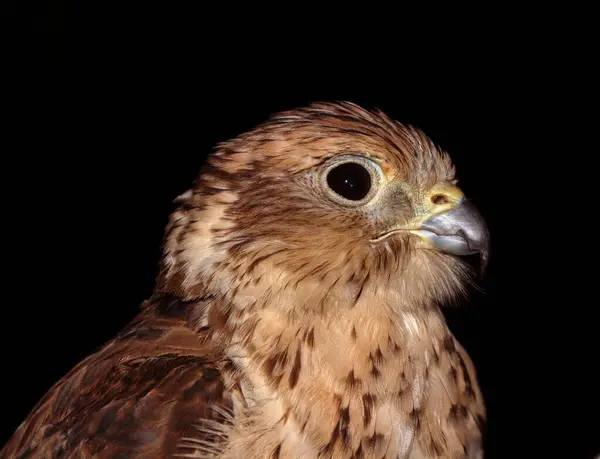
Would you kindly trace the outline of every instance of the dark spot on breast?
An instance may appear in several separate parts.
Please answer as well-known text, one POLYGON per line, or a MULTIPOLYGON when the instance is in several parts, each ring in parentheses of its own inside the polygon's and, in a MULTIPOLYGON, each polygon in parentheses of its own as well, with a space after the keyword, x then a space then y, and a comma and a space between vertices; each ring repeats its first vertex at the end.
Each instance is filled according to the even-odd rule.
POLYGON ((322 450, 326 457, 329 457, 340 440, 341 440, 341 448, 349 448, 350 444, 350 435, 349 424, 350 418, 348 406, 340 408, 338 414, 338 421, 332 431, 329 442, 324 446, 322 450))
POLYGON ((279 459, 281 450, 281 443, 279 443, 272 453, 271 456, 272 459, 279 459))
POLYGON ((357 338, 357 334, 356 329, 353 325, 351 333, 351 338, 354 340, 358 339, 357 338))
POLYGON ((348 389, 353 390, 357 388, 361 385, 361 381, 360 378, 356 378, 354 372, 353 368, 349 373, 345 379, 345 383, 348 388, 348 389))
MULTIPOLYGON (((472 382, 468 372, 467 367, 462 356, 458 354, 459 361, 464 381, 466 387, 465 388, 465 394, 467 394, 467 390, 472 392, 472 382)), ((473 397, 474 397, 474 393, 473 393, 473 397)))
POLYGON ((346 426, 349 424, 350 418, 349 412, 349 408, 348 406, 343 408, 340 411, 340 422, 342 426, 346 426))
MULTIPOLYGON (((332 431, 328 442, 321 450, 325 457, 330 457, 332 454, 337 444, 339 444, 342 448, 346 449, 350 447, 350 431, 349 427, 350 423, 350 409, 347 407, 340 407, 338 413, 338 421, 332 431)), ((334 399, 334 403, 341 402, 341 397, 336 394, 334 399)))
POLYGON ((350 419, 349 412, 349 407, 344 407, 340 412, 339 425, 340 433, 342 440, 346 446, 349 446, 350 441, 349 426, 350 419))
POLYGON ((363 395, 362 399, 363 403, 363 408, 364 426, 367 427, 372 419, 372 414, 376 400, 376 395, 370 394, 368 393, 363 395))
POLYGON ((442 340, 442 347, 447 351, 451 353, 455 353, 456 349, 453 336, 448 336, 442 340))
POLYGON ((295 386, 297 384, 301 368, 301 348, 302 347, 298 346, 295 360, 291 372, 290 371, 289 385, 292 390, 295 386))
POLYGON ((309 348, 314 348, 314 328, 310 328, 312 329, 308 332, 306 339, 306 342, 309 348))
POLYGON ((263 275, 261 274, 257 276, 253 279, 253 284, 256 285, 263 279, 263 275))
POLYGON ((419 426, 421 415, 422 417, 421 409, 417 408, 413 408, 409 414, 410 419, 412 420, 415 426, 419 426))
POLYGON ((448 418, 453 421, 459 421, 463 420, 468 416, 468 412, 465 406, 461 404, 454 404, 451 408, 448 415, 448 418))
POLYGON ((383 359, 383 354, 380 347, 378 346, 374 356, 375 363, 379 364, 383 362, 384 358, 383 359))
POLYGON ((300 431, 303 434, 304 433, 306 426, 308 422, 309 419, 308 416, 302 425, 300 431))
POLYGON ((370 373, 371 374, 373 378, 378 379, 381 374, 378 368, 374 365, 373 365, 371 370, 370 373))
POLYGON ((288 352, 287 347, 281 351, 267 357, 263 363, 262 368, 266 375, 271 377, 275 377, 282 374, 283 368, 287 367, 288 356, 288 352))

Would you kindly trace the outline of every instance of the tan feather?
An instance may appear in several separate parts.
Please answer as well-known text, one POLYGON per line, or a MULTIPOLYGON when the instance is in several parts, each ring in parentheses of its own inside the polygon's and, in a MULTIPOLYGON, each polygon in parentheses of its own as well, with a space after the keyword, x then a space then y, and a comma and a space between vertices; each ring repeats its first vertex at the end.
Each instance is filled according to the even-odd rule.
POLYGON ((457 182, 449 156, 435 147, 423 132, 349 103, 326 103, 279 114, 253 130, 220 145, 210 157, 193 188, 176 199, 177 206, 166 229, 161 267, 154 293, 129 327, 66 375, 35 408, 2 450, 2 457, 62 457, 345 458, 481 458, 481 434, 486 411, 472 362, 448 329, 438 304, 463 294, 470 275, 464 264, 451 254, 419 249, 417 238, 408 233, 379 237, 386 228, 408 222, 418 214, 435 186, 457 182), (324 166, 348 154, 358 156, 380 174, 375 196, 363 205, 344 204, 319 182, 324 166))

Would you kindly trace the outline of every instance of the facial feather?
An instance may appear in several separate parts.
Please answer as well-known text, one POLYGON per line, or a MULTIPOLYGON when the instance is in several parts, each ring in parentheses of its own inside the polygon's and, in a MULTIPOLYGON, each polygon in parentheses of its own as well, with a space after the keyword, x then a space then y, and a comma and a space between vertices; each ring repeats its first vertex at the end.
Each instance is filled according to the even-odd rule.
POLYGON ((259 265, 264 273, 277 274, 283 285, 291 272, 298 282, 322 282, 322 277, 335 277, 336 285, 344 284, 351 290, 357 279, 364 279, 369 272, 369 281, 385 288, 406 289, 406 295, 429 302, 432 297, 440 301, 461 291, 465 273, 463 265, 454 258, 438 254, 416 252, 410 237, 400 237, 375 246, 368 242, 393 214, 395 219, 402 214, 402 202, 407 194, 397 188, 384 190, 375 207, 368 214, 334 205, 316 189, 312 177, 316 169, 325 159, 350 151, 378 159, 386 172, 387 180, 398 180, 414 198, 434 183, 454 180, 454 171, 447 154, 439 151, 420 131, 395 123, 381 113, 373 114, 351 104, 316 104, 311 108, 280 114, 254 130, 220 146, 209 161, 194 188, 172 216, 166 239, 164 265, 159 281, 197 296, 203 289, 197 287, 225 269, 230 273, 220 281, 229 288, 234 284, 244 284, 243 274, 257 273, 254 279, 260 278, 259 265), (400 273, 410 264, 411 285, 416 287, 415 293, 409 290, 400 273))
POLYGON ((401 125, 380 112, 365 110, 350 103, 320 104, 281 113, 252 130, 218 146, 190 190, 178 197, 165 233, 164 248, 156 288, 137 316, 120 334, 72 370, 44 397, 2 452, 11 456, 64 454, 73 457, 158 457, 267 458, 480 458, 485 408, 472 362, 448 329, 438 305, 463 292, 469 279, 465 265, 456 257, 476 243, 477 250, 486 251, 484 225, 460 192, 450 158, 417 129, 401 125), (463 233, 452 233, 443 225, 457 225, 463 233))
MULTIPOLYGON (((240 368, 242 393, 247 397, 243 424, 231 427, 227 457, 248 449, 248 443, 261 452, 271 449, 283 458, 301 450, 308 457, 348 457, 349 452, 408 454, 412 444, 424 455, 470 443, 470 435, 419 434, 419 422, 435 422, 421 413, 430 399, 440 406, 461 406, 456 397, 428 397, 428 391, 439 384, 437 391, 447 390, 447 375, 436 372, 440 343, 450 335, 437 305, 464 293, 470 275, 465 265, 454 256, 436 251, 418 249, 416 238, 407 232, 377 241, 377 235, 390 225, 410 221, 430 189, 438 183, 456 183, 455 172, 448 155, 436 148, 422 132, 395 122, 379 112, 368 112, 352 104, 317 104, 310 107, 280 114, 257 128, 217 147, 193 188, 181 200, 165 236, 165 254, 157 288, 189 300, 215 295, 216 299, 195 314, 194 329, 214 328, 213 340, 240 368), (381 191, 364 206, 343 206, 325 193, 318 179, 323 166, 348 152, 374 162, 381 169, 381 191)), ((481 398, 473 412, 481 412, 481 398)), ((456 371, 457 362, 447 367, 456 371)))

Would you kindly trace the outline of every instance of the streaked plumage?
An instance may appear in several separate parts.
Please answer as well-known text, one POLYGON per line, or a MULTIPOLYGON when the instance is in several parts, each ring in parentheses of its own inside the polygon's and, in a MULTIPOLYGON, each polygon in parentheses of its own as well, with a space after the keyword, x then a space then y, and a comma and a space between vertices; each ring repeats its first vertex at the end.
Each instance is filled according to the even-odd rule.
POLYGON ((463 203, 450 157, 436 148, 424 133, 348 103, 322 104, 278 114, 259 127, 217 147, 192 188, 179 198, 166 230, 163 255, 154 295, 143 304, 139 315, 122 333, 73 369, 41 400, 2 451, 2 457, 103 457, 340 458, 481 458, 481 431, 486 414, 472 362, 446 326, 439 304, 462 293, 469 278, 466 266, 453 254, 437 249, 450 240, 421 230, 428 217, 447 213, 463 203), (327 166, 336 167, 349 160, 368 170, 375 191, 365 204, 342 200, 329 188, 327 166))

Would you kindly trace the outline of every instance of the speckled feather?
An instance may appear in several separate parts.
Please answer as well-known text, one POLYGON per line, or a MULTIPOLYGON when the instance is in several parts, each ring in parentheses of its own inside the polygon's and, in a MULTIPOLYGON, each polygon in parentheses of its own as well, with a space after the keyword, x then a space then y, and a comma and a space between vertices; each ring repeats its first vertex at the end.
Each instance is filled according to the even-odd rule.
POLYGON ((463 293, 470 274, 461 261, 450 255, 416 248, 413 236, 401 233, 376 243, 370 242, 393 221, 409 220, 417 204, 436 183, 456 183, 455 172, 448 155, 436 148, 423 132, 348 103, 322 103, 276 115, 257 128, 217 147, 192 188, 180 197, 166 229, 164 250, 154 295, 144 303, 139 315, 122 333, 73 369, 40 401, 0 453, 3 458, 139 457, 284 458, 482 458, 481 434, 486 414, 475 371, 467 354, 449 331, 438 305, 463 293), (325 161, 350 152, 376 160, 390 185, 370 203, 359 208, 345 207, 327 198, 314 178, 325 161))

